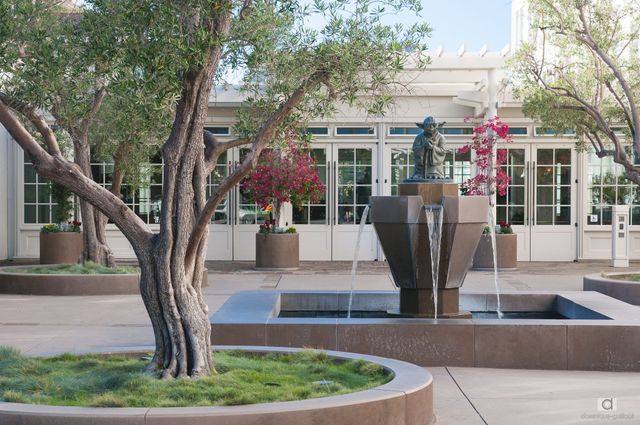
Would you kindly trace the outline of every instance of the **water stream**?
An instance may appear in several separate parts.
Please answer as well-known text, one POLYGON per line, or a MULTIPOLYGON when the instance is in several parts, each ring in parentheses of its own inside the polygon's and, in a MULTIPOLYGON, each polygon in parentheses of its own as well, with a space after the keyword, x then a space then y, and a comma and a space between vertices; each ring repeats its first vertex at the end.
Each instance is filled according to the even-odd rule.
POLYGON ((494 280, 495 292, 496 290, 497 307, 496 311, 499 319, 503 318, 503 314, 501 310, 500 295, 498 277, 497 254, 496 231, 496 221, 493 213, 494 209, 490 206, 489 211, 489 224, 491 227, 491 232, 490 232, 492 248, 493 264, 494 280))
POLYGON ((363 211, 359 225, 359 228, 356 243, 354 255, 354 259, 352 264, 351 275, 351 282, 349 300, 348 307, 347 318, 351 318, 351 312, 353 300, 353 296, 357 271, 357 267, 359 255, 361 238, 367 219, 370 207, 368 204, 363 211))
POLYGON ((439 270, 443 216, 443 207, 439 205, 425 205, 424 207, 426 216, 430 249, 430 253, 432 270, 431 274, 432 278, 433 297, 434 305, 434 318, 437 318, 438 304, 438 290, 439 270))

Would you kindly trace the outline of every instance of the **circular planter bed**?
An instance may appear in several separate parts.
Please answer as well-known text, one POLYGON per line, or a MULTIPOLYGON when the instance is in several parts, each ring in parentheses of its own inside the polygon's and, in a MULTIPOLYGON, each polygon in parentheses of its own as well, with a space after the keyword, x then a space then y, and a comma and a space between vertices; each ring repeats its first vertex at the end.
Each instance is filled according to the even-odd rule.
MULTIPOLYGON (((499 270, 515 270, 517 267, 517 234, 496 234, 497 264, 499 270)), ((483 234, 477 246, 473 261, 473 269, 480 270, 493 270, 494 266, 493 261, 493 251, 492 247, 491 236, 483 234)))
MULTIPOLYGON (((86 295, 120 295, 139 294, 139 273, 109 274, 51 274, 33 273, 18 271, 20 269, 30 269, 38 266, 10 266, 8 267, 0 267, 0 294, 43 295, 58 295, 63 296, 86 295)), ((206 268, 203 274, 202 286, 206 288, 208 274, 206 268)))
POLYGON ((640 279, 640 272, 619 272, 615 273, 607 273, 586 275, 583 279, 583 291, 595 291, 634 305, 640 305, 640 281, 631 280, 630 276, 638 276, 640 279))
MULTIPOLYGON (((156 424, 194 425, 198 424, 227 425, 271 424, 288 425, 349 425, 363 423, 386 425, 426 425, 434 423, 433 408, 432 376, 422 368, 400 361, 371 356, 339 352, 326 352, 333 359, 352 360, 360 359, 380 365, 392 374, 392 380, 375 388, 348 394, 303 400, 232 406, 165 408, 101 408, 50 406, 0 402, 0 422, 4 425, 21 425, 59 423, 71 425, 91 423, 95 425, 156 424)), ((256 353, 290 353, 298 350, 294 349, 265 347, 228 347, 256 353)))

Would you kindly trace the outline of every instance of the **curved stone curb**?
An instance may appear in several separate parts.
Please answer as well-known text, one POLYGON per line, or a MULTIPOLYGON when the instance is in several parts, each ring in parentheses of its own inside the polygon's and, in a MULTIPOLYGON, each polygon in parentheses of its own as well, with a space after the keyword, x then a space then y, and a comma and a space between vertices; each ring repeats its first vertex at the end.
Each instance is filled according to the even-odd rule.
MULTIPOLYGON (((0 267, 0 294, 39 295, 74 296, 115 295, 130 295, 139 294, 139 281, 140 275, 136 273, 126 274, 52 274, 18 273, 9 272, 7 269, 27 268, 34 267, 32 264, 27 266, 18 266, 0 267)), ((206 268, 203 274, 203 287, 208 286, 207 279, 208 274, 206 268)))
MULTIPOLYGON (((434 423, 433 408, 432 376, 424 369, 405 362, 373 356, 331 351, 326 351, 330 356, 339 359, 361 359, 379 364, 394 374, 393 379, 386 384, 372 389, 349 394, 307 400, 235 406, 198 407, 188 408, 89 408, 35 405, 0 402, 0 423, 4 425, 77 425, 90 423, 94 425, 156 425, 200 425, 204 424, 219 425, 350 425, 363 423, 381 425, 428 425, 434 423)), ((256 352, 293 352, 299 350, 293 348, 230 346, 215 349, 240 349, 256 352)))
POLYGON ((583 291, 596 291, 625 302, 635 305, 640 305, 640 282, 636 282, 625 280, 613 279, 608 276, 618 276, 639 273, 639 272, 628 271, 628 272, 607 273, 603 276, 602 274, 592 274, 584 276, 583 281, 583 291))

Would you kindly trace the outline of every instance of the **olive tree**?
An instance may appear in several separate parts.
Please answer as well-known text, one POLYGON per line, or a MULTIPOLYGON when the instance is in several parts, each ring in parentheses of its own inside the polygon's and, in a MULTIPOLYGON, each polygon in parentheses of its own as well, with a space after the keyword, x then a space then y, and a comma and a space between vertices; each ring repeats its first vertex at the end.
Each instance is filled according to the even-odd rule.
POLYGON ((522 100, 524 114, 561 133, 568 128, 575 128, 577 136, 588 142, 600 158, 612 153, 615 162, 623 166, 627 180, 640 184, 640 170, 624 149, 625 138, 631 141, 635 155, 640 154, 640 113, 637 103, 640 99, 640 58, 638 54, 640 25, 640 3, 635 0, 530 0, 529 5, 532 39, 518 50, 511 61, 516 96, 522 100))
POLYGON ((409 58, 422 66, 428 61, 421 53, 430 28, 425 24, 386 26, 383 16, 408 10, 419 12, 421 3, 416 0, 346 0, 317 1, 304 5, 294 0, 220 0, 91 0, 83 12, 82 21, 87 23, 87 39, 94 53, 119 64, 110 77, 111 83, 127 87, 141 87, 158 97, 157 109, 167 97, 174 100, 173 124, 160 149, 164 165, 160 230, 154 233, 121 199, 86 176, 79 167, 61 156, 58 142, 47 121, 34 105, 19 107, 0 98, 0 121, 31 158, 39 174, 65 186, 107 216, 119 228, 133 247, 141 268, 140 292, 153 326, 156 348, 150 368, 164 378, 207 375, 215 370, 210 345, 210 323, 201 288, 209 224, 214 211, 227 192, 249 174, 265 146, 282 137, 286 130, 313 117, 323 117, 334 112, 336 103, 362 108, 371 114, 381 114, 391 105, 398 75, 409 58), (213 85, 237 73, 243 74, 242 84, 245 100, 237 114, 236 139, 224 142, 202 135, 213 85), (211 173, 221 152, 242 144, 249 144, 249 152, 207 199, 205 188, 207 176, 211 173), (305 26, 311 14, 323 17, 324 26, 316 31, 305 26), (119 72, 120 67, 130 72, 119 72))
MULTIPOLYGON (((171 121, 171 98, 165 99, 161 107, 150 108, 150 94, 143 91, 145 87, 122 83, 122 74, 136 72, 123 62, 118 55, 105 55, 96 42, 96 32, 91 19, 83 19, 82 10, 72 3, 53 0, 18 0, 11 2, 3 2, 0 11, 2 22, 0 44, 0 99, 23 117, 30 129, 35 130, 33 119, 43 118, 59 138, 69 142, 68 150, 75 163, 86 177, 92 178, 91 160, 99 157, 114 162, 114 171, 110 190, 118 196, 127 169, 134 170, 138 159, 159 146, 158 138, 167 134, 171 121)), ((83 259, 109 266, 116 265, 106 239, 107 218, 87 200, 80 198, 79 203, 83 224, 83 259)), ((137 177, 136 173, 130 173, 130 182, 137 177)))

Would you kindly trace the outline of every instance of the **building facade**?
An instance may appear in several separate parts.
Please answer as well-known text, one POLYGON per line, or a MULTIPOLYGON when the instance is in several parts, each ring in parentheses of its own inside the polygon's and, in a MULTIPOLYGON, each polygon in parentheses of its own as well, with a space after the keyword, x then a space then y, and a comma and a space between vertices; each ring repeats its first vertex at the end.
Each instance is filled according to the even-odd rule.
MULTIPOLYGON (((509 221, 518 235, 518 259, 522 261, 566 261, 610 258, 611 204, 631 204, 631 258, 640 258, 640 194, 635 187, 622 179, 620 170, 608 158, 599 159, 587 152, 577 152, 572 134, 552 135, 522 115, 519 103, 512 99, 506 86, 505 52, 458 52, 450 54, 435 52, 429 70, 422 72, 408 70, 406 77, 411 83, 412 91, 397 95, 395 108, 383 118, 371 119, 358 111, 342 108, 333 120, 312 122, 308 130, 314 134, 313 153, 327 190, 319 203, 304 206, 301 210, 288 208, 286 220, 299 231, 301 239, 301 259, 306 260, 352 260, 360 218, 370 196, 395 194, 399 182, 412 173, 411 145, 417 131, 416 124, 429 114, 446 123, 442 130, 452 151, 444 169, 458 183, 473 174, 470 154, 460 155, 454 150, 470 139, 473 124, 465 122, 465 117, 483 116, 488 108, 489 71, 497 73, 498 115, 510 125, 514 142, 505 147, 509 152, 506 168, 513 181, 506 196, 498 198, 497 219, 509 221)), ((0 136, 0 215, 4 228, 0 235, 0 255, 4 258, 37 258, 40 226, 51 221, 52 203, 47 184, 41 181, 20 149, 4 131, 0 136)), ((252 260, 254 256, 254 236, 263 214, 247 198, 240 188, 236 188, 219 207, 210 227, 208 260, 252 260)), ((152 228, 156 227, 162 183, 161 163, 146 164, 149 183, 133 192, 124 187, 124 199, 152 228)), ((221 138, 233 138, 234 111, 241 101, 236 92, 212 93, 208 128, 221 138)), ((243 149, 234 149, 223 156, 208 183, 211 189, 242 158, 243 149)), ((372 227, 366 224, 361 247, 360 259, 384 259, 372 227)), ((109 241, 118 258, 133 258, 133 253, 125 238, 110 224, 109 241)), ((109 184, 110 164, 94 163, 94 178, 100 183, 109 184)))
MULTIPOLYGON (((465 52, 463 48, 454 53, 444 53, 440 48, 431 54, 432 63, 425 72, 409 68, 402 76, 412 90, 397 94, 394 108, 383 117, 373 119, 356 110, 341 107, 334 119, 310 123, 309 130, 314 136, 311 150, 326 188, 320 202, 286 210, 286 221, 299 230, 301 260, 353 260, 359 222, 371 195, 395 195, 398 183, 412 173, 412 142, 418 130, 416 124, 429 115, 446 124, 442 129, 451 151, 445 164, 445 172, 458 184, 474 174, 470 153, 459 155, 455 150, 470 140, 473 124, 465 122, 465 117, 480 117, 492 114, 493 98, 497 101, 497 113, 509 126, 514 141, 505 147, 508 151, 507 171, 512 180, 508 193, 497 199, 497 219, 510 222, 518 238, 518 261, 567 261, 611 258, 611 205, 630 204, 630 251, 632 259, 640 259, 640 190, 622 178, 622 170, 608 158, 600 159, 588 152, 578 152, 570 130, 560 135, 551 133, 523 116, 520 104, 511 97, 505 63, 510 50, 506 47, 501 52, 465 52)), ((41 180, 19 147, 0 125, 0 258, 34 258, 38 256, 40 226, 51 221, 53 205, 47 183, 41 180)), ((247 197, 240 187, 236 187, 219 207, 210 226, 208 260, 253 260, 255 255, 254 235, 264 215, 247 197)), ((154 229, 159 217, 162 182, 162 162, 144 164, 148 182, 137 189, 123 188, 123 200, 154 229)), ((207 128, 223 140, 233 138, 234 112, 242 100, 236 91, 212 92, 207 128)), ((526 1, 514 0, 512 4, 512 45, 517 46, 529 37, 526 1)), ((207 185, 210 191, 242 159, 244 149, 233 149, 222 156, 207 185)), ((358 258, 365 260, 384 259, 372 226, 366 224, 358 258)), ((108 238, 117 258, 134 258, 133 252, 127 241, 113 225, 108 226, 108 238)), ((94 178, 101 184, 109 184, 112 165, 96 162, 93 166, 94 178)))

